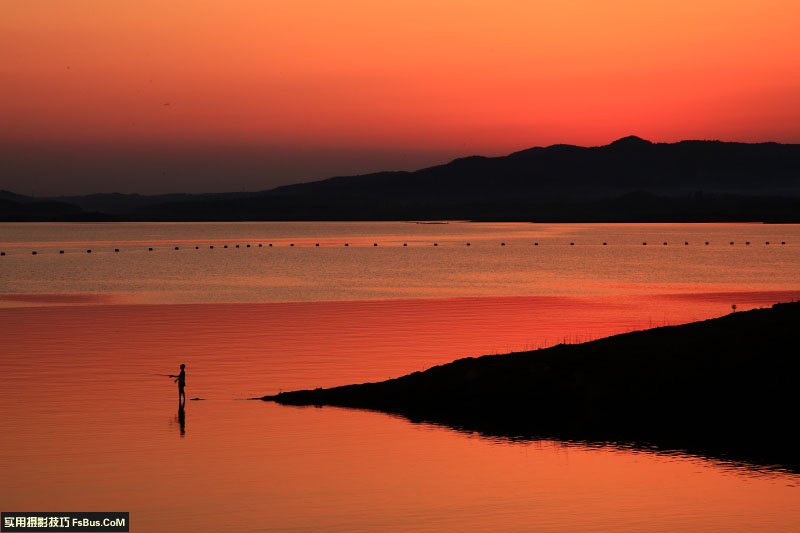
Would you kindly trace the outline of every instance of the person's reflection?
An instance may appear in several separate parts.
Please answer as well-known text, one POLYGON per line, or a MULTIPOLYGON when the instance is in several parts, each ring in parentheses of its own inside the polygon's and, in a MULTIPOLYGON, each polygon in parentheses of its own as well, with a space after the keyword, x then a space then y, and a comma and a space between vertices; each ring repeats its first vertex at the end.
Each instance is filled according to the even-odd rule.
POLYGON ((185 400, 183 401, 179 400, 179 406, 177 418, 179 424, 181 437, 185 437, 185 400))

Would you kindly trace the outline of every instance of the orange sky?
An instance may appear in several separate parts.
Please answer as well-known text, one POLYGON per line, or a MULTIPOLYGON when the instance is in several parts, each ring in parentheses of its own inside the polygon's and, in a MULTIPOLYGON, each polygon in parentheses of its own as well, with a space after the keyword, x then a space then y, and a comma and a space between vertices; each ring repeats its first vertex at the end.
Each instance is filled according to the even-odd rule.
POLYGON ((659 142, 701 137, 727 140, 800 142, 800 41, 796 36, 800 4, 789 0, 706 0, 651 2, 621 0, 503 1, 291 1, 59 1, 5 0, 0 8, 0 153, 15 176, 48 172, 36 159, 35 147, 71 151, 73 163, 92 147, 116 153, 127 149, 270 150, 263 165, 247 169, 258 182, 202 183, 200 189, 264 188, 270 183, 385 168, 413 168, 458 155, 504 153, 531 146, 557 143, 602 144, 631 133, 659 142), (27 159, 17 155, 21 146, 31 151, 27 159))

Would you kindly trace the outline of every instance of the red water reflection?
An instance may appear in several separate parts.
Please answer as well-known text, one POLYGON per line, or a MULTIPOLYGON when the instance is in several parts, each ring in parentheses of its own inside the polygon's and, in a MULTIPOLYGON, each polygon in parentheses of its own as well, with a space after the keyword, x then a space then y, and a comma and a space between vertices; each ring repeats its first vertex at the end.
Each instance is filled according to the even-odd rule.
MULTIPOLYGON (((103 372, 111 359, 117 368, 141 371, 184 362, 190 365, 190 390, 220 397, 239 397, 272 393, 281 390, 385 379, 466 356, 534 349, 564 342, 575 343, 632 330, 704 319, 730 312, 732 303, 740 310, 800 298, 800 291, 681 294, 659 296, 446 298, 442 299, 244 304, 72 306, 0 309, 8 355, 20 365, 47 364, 48 368, 79 367, 86 373, 103 372)), ((122 372, 118 379, 129 379, 122 372)))
POLYGON ((699 530, 713 528, 747 531, 766 523, 790 529, 800 523, 796 478, 789 475, 750 478, 701 461, 623 451, 571 448, 552 443, 521 445, 498 443, 375 413, 334 409, 300 409, 232 400, 292 389, 385 379, 461 357, 581 341, 630 330, 707 318, 730 312, 734 302, 740 310, 800 297, 800 290, 639 296, 569 297, 512 297, 255 304, 152 305, 95 305, 0 308, 4 355, 0 364, 5 380, 0 396, 7 431, 0 446, 0 460, 5 466, 0 495, 9 509, 130 509, 138 531, 261 530, 311 529, 454 530, 478 529, 611 530, 699 530), (178 428, 175 384, 157 373, 174 373, 181 362, 188 364, 188 396, 208 399, 187 404, 185 437, 178 428))

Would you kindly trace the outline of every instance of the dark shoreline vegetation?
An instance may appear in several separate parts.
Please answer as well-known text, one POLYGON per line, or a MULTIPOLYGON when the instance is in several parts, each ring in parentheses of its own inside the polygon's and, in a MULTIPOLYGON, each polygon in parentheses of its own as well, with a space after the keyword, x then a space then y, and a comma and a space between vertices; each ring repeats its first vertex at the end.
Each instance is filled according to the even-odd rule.
POLYGON ((713 141, 683 141, 675 143, 654 143, 631 136, 597 148, 562 145, 531 148, 500 157, 471 156, 412 172, 400 171, 336 177, 257 192, 146 195, 134 194, 97 194, 41 198, 0 191, 0 221, 356 221, 379 220, 444 220, 570 222, 800 222, 800 145, 771 143, 750 144, 713 141))
POLYGON ((800 406, 800 352, 799 348, 800 302, 791 302, 678 326, 668 326, 618 335, 581 344, 556 346, 528 352, 467 358, 383 382, 287 392, 259 399, 295 406, 332 406, 372 410, 403 416, 413 422, 431 423, 492 437, 612 443, 657 450, 678 451, 800 472, 798 413, 800 406))

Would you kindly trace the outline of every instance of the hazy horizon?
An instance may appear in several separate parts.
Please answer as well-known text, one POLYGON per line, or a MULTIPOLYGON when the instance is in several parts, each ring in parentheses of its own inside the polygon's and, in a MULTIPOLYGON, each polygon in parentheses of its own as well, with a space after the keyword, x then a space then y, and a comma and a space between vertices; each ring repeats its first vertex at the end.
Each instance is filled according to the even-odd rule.
MULTIPOLYGON (((497 157, 541 145, 531 145, 499 153, 453 153, 448 151, 423 153, 375 152, 352 150, 331 151, 315 150, 285 152, 269 147, 215 148, 140 146, 131 151, 99 147, 84 147, 85 154, 80 150, 62 147, 21 146, 10 148, 0 146, 0 156, 12 173, 0 176, 0 190, 37 197, 76 196, 113 193, 150 195, 171 194, 191 194, 262 191, 281 186, 322 180, 338 176, 359 175, 385 171, 412 171, 447 163, 457 158, 473 156, 497 157), (45 169, 59 159, 74 162, 76 157, 88 166, 74 165, 56 173, 64 181, 49 182, 54 176, 45 169), (25 162, 24 171, 14 175, 14 161, 25 162), (271 164, 280 166, 282 171, 265 174, 271 164), (323 158, 308 162, 306 158, 312 153, 323 158), (42 161, 33 161, 33 155, 42 155, 42 161), (114 174, 110 185, 107 179, 110 173, 114 174)), ((607 145, 623 137, 634 136, 656 143, 670 143, 684 141, 718 141, 736 143, 757 143, 778 142, 773 140, 682 139, 658 141, 631 133, 598 144, 583 144, 563 142, 551 143, 541 147, 569 144, 588 147, 607 145)))
POLYGON ((0 147, 0 160, 6 170, 0 177, 0 189, 24 195, 41 197, 68 196, 102 193, 142 194, 146 195, 192 193, 251 192, 271 189, 279 186, 320 180, 335 176, 363 174, 388 170, 414 170, 446 162, 462 155, 446 153, 409 153, 388 151, 299 149, 283 150, 268 147, 140 146, 125 150, 113 147, 93 147, 81 148, 27 145, 11 147, 0 147), (59 161, 64 162, 57 170, 53 168, 59 161))

